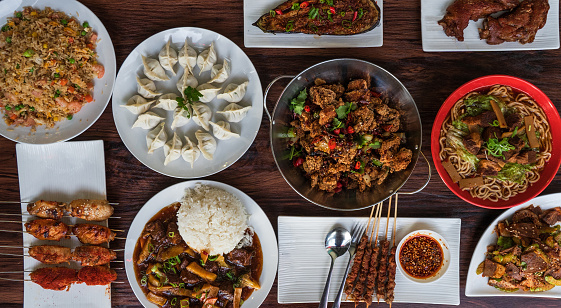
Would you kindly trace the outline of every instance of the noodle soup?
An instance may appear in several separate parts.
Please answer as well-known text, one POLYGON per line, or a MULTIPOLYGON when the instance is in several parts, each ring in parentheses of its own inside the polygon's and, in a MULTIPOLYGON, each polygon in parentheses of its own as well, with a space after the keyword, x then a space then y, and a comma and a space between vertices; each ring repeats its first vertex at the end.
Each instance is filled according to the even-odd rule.
POLYGON ((453 182, 458 184, 462 190, 467 190, 473 198, 493 201, 506 200, 527 190, 529 186, 539 181, 541 172, 551 157, 552 145, 552 133, 544 111, 532 98, 505 85, 495 85, 485 90, 469 93, 457 101, 444 121, 440 130, 439 141, 440 148, 438 155, 444 168, 450 176, 453 182))

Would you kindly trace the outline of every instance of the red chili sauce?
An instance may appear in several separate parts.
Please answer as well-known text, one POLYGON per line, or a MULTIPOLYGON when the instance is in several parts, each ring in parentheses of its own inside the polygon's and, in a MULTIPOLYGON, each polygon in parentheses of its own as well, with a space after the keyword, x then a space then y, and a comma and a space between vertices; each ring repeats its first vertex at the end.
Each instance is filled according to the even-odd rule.
POLYGON ((407 274, 415 278, 428 278, 435 275, 439 270, 443 263, 443 252, 441 246, 434 238, 423 235, 418 235, 409 239, 402 245, 399 256, 399 260, 402 268, 406 271, 407 274))

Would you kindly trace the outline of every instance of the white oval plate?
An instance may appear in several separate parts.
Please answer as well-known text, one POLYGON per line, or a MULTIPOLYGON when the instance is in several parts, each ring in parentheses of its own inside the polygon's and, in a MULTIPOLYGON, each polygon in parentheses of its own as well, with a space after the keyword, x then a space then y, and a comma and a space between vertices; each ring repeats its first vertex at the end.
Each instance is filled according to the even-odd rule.
POLYGON ((512 217, 515 212, 530 205, 539 206, 544 210, 550 209, 559 206, 559 201, 561 198, 561 193, 558 193, 541 196, 533 199, 518 206, 509 209, 504 212, 490 224, 481 237, 473 253, 470 264, 466 281, 465 295, 469 297, 505 296, 522 297, 538 297, 561 298, 561 287, 556 287, 550 290, 543 292, 525 292, 521 291, 506 293, 488 285, 488 278, 476 274, 476 270, 478 265, 485 260, 485 255, 488 245, 495 244, 497 240, 497 234, 493 231, 498 222, 512 217))
POLYGON ((77 1, 73 0, 62 1, 58 0, 20 0, 18 1, 0 1, 0 25, 4 25, 8 17, 13 16, 15 10, 20 10, 26 6, 43 9, 48 6, 57 11, 64 11, 67 15, 71 15, 81 22, 87 21, 98 36, 98 43, 96 49, 98 60, 105 68, 105 76, 100 79, 94 78, 93 102, 86 104, 78 113, 74 115, 72 120, 64 120, 56 124, 53 128, 47 129, 43 126, 38 126, 35 132, 31 132, 31 127, 18 127, 8 126, 2 118, 0 122, 0 134, 10 140, 22 143, 41 144, 46 144, 69 140, 79 135, 89 128, 101 116, 109 102, 114 87, 116 72, 116 58, 114 48, 110 37, 105 27, 96 15, 85 6, 77 1))
MULTIPOLYGON (((140 44, 132 51, 124 62, 117 76, 116 87, 113 97, 112 107, 115 123, 120 136, 124 143, 132 154, 141 162, 148 167, 160 173, 177 178, 195 178, 204 177, 218 172, 232 165, 244 154, 254 141, 260 126, 263 112, 263 95, 259 77, 251 61, 247 56, 237 45, 227 38, 215 32, 199 28, 184 27, 166 30, 150 37, 140 44), (201 155, 195 163, 193 168, 181 158, 174 161, 165 166, 163 148, 157 150, 152 154, 147 153, 146 137, 149 131, 139 128, 131 129, 138 116, 133 114, 120 105, 126 105, 129 98, 137 94, 137 87, 136 76, 144 78, 143 67, 141 55, 157 59, 159 52, 170 38, 173 47, 178 51, 184 44, 186 38, 191 46, 199 53, 208 48, 213 41, 217 55, 217 63, 221 64, 224 58, 230 59, 231 73, 229 78, 221 85, 222 89, 230 83, 241 83, 245 81, 249 81, 246 94, 239 105, 252 107, 245 118, 239 123, 230 123, 232 131, 240 134, 240 138, 234 138, 227 140, 217 140, 217 148, 212 161, 207 160, 201 155)), ((183 74, 183 68, 177 63, 174 67, 177 76, 171 76, 170 72, 166 71, 170 81, 155 81, 158 92, 180 94, 176 86, 177 81, 183 74)), ((224 100, 215 99, 208 104, 213 113, 211 121, 216 122, 221 120, 225 121, 225 117, 215 112, 224 109, 229 103, 224 100)), ((195 132, 199 129, 205 130, 191 120, 187 125, 177 128, 178 135, 186 135, 196 144, 195 132)), ((162 109, 153 108, 149 110, 167 118, 165 128, 169 140, 174 136, 171 127, 173 111, 166 111, 162 109)), ((194 74, 201 85, 210 79, 210 70, 199 75, 199 68, 195 67, 194 74)), ((184 145, 185 139, 181 138, 184 145)))
POLYGON ((260 241, 263 255, 263 268, 259 282, 262 289, 254 291, 249 299, 243 303, 243 308, 256 308, 260 306, 267 296, 274 282, 277 270, 278 260, 278 248, 275 233, 269 219, 256 202, 243 192, 231 186, 215 181, 196 180, 178 183, 163 190, 154 196, 143 206, 134 219, 129 229, 125 245, 125 253, 124 257, 126 274, 130 285, 139 301, 147 308, 157 308, 157 306, 147 300, 145 295, 138 284, 135 274, 133 264, 133 254, 136 243, 148 221, 163 208, 175 202, 182 200, 185 194, 185 188, 192 188, 198 183, 221 189, 234 195, 243 203, 249 216, 248 225, 253 227, 260 241))

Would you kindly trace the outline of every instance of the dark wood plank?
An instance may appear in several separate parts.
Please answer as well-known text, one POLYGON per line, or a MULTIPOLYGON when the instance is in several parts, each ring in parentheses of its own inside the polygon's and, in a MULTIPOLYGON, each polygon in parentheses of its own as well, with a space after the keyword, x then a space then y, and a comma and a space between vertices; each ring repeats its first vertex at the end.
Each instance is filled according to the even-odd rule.
MULTIPOLYGON (((421 46, 420 13, 420 1, 385 1, 384 6, 384 46, 379 48, 345 49, 251 49, 243 47, 243 0, 222 0, 211 3, 200 0, 162 0, 158 1, 138 0, 113 1, 109 0, 80 0, 102 20, 109 32, 115 46, 118 66, 122 63, 130 52, 147 37, 169 28, 185 26, 206 28, 221 33, 239 45, 252 60, 261 78, 263 88, 277 76, 285 74, 293 75, 316 63, 333 58, 348 57, 363 59, 381 66, 396 76, 409 90, 417 103, 423 124, 424 153, 430 157, 430 134, 432 123, 441 104, 452 91, 467 81, 487 74, 508 74, 528 80, 544 91, 559 108, 561 103, 557 98, 561 96, 561 54, 560 50, 516 52, 424 53, 421 46)), ((288 186, 276 169, 269 145, 269 123, 265 115, 260 130, 254 143, 243 157, 231 167, 208 178, 239 188, 260 204, 276 229, 278 215, 327 216, 368 216, 369 210, 347 213, 324 210, 305 201, 288 186)), ((466 276, 472 252, 483 231, 501 212, 477 208, 462 201, 448 190, 437 174, 433 174, 429 186, 416 196, 404 196, 400 198, 400 217, 462 217, 461 255, 460 259, 461 307, 505 307, 527 305, 546 307, 558 307, 555 300, 505 297, 499 298, 468 298, 464 296, 466 276)), ((88 131, 74 140, 104 140, 105 150, 108 199, 120 203, 115 214, 124 218, 109 222, 113 228, 127 229, 137 212, 148 199, 161 190, 183 180, 166 177, 150 170, 133 157, 121 141, 113 123, 111 106, 88 131)), ((0 138, 0 190, 3 200, 19 200, 19 192, 14 142, 0 138)), ((20 307, 23 300, 23 284, 0 281, 0 301, 3 307, 20 307)), ((112 288, 112 302, 115 307, 141 307, 128 284, 114 284, 112 288)), ((421 161, 405 188, 412 189, 422 185, 429 169, 421 161)), ((17 258, 1 258, 1 268, 22 269, 22 261, 17 258)), ((0 244, 20 245, 22 237, 0 233, 0 244)), ((276 282, 263 305, 269 307, 278 307, 276 282)), ((561 182, 556 178, 543 194, 561 191, 561 182)), ((269 103, 270 109, 282 89, 281 82, 273 88, 269 103)), ((19 213, 19 206, 3 206, 2 212, 19 213)), ((429 305, 399 304, 394 307, 429 307, 429 305)), ((127 281, 124 270, 118 273, 118 281, 127 281)), ((289 307, 314 307, 318 304, 294 304, 289 307)), ((123 249, 124 241, 117 241, 111 246, 123 249)))

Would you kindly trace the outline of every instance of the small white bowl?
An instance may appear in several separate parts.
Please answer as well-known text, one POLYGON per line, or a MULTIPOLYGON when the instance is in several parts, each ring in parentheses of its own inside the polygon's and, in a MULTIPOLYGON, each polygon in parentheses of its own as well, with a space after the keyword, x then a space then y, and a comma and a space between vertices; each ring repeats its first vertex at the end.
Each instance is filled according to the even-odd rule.
POLYGON ((429 283, 433 282, 437 280, 445 274, 449 266, 450 262, 450 255, 449 246, 445 239, 439 234, 433 231, 429 230, 418 230, 412 232, 408 234, 400 241, 396 251, 396 262, 397 266, 402 274, 408 279, 414 282, 421 283, 429 283), (442 264, 440 268, 436 274, 426 278, 418 278, 410 276, 401 266, 400 258, 400 254, 402 246, 405 242, 412 238, 418 236, 427 236, 432 238, 438 242, 442 250, 443 254, 443 260, 442 264))

